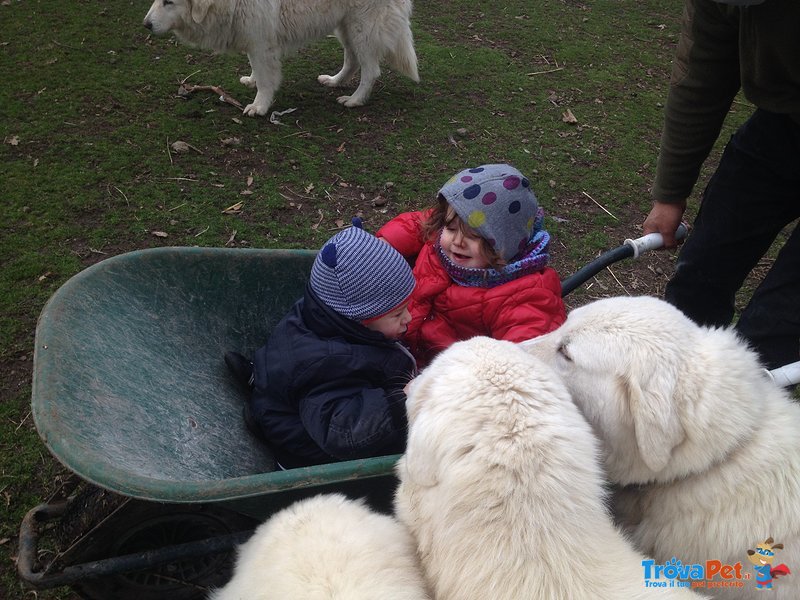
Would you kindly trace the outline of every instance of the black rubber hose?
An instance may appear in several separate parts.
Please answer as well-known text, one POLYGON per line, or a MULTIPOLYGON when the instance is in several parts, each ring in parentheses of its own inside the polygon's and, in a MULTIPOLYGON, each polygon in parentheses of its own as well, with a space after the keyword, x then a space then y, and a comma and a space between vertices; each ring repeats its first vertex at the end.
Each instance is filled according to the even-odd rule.
POLYGON ((580 269, 575 273, 562 281, 562 297, 568 294, 605 268, 614 263, 634 255, 634 249, 632 245, 624 244, 618 247, 601 254, 598 258, 592 261, 580 269))

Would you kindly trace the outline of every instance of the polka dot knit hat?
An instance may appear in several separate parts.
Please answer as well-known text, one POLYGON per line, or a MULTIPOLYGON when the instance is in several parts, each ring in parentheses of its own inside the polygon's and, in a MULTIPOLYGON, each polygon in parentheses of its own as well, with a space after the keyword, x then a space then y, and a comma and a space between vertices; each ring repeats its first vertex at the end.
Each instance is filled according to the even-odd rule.
POLYGON ((439 192, 454 209, 463 222, 478 232, 504 260, 509 261, 525 249, 534 231, 534 224, 539 207, 529 181, 519 170, 507 164, 490 164, 463 170, 446 182, 439 192))
POLYGON ((415 286, 415 280, 409 265, 402 255, 387 243, 380 240, 357 226, 352 226, 338 233, 326 242, 315 259, 310 273, 310 287, 323 303, 341 315, 357 321, 372 319, 382 316, 404 303, 409 297, 415 286))

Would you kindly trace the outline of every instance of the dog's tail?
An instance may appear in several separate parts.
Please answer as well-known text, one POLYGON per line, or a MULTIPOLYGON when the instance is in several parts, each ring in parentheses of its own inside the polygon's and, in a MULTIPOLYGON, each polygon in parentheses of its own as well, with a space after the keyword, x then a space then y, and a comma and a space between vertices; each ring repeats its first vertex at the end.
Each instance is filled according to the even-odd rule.
POLYGON ((415 82, 420 82, 417 67, 417 57, 415 52, 412 33, 409 24, 412 7, 412 0, 397 0, 388 7, 386 16, 384 20, 384 25, 386 32, 391 34, 386 39, 395 39, 395 46, 387 50, 386 61, 391 69, 409 78, 415 82))

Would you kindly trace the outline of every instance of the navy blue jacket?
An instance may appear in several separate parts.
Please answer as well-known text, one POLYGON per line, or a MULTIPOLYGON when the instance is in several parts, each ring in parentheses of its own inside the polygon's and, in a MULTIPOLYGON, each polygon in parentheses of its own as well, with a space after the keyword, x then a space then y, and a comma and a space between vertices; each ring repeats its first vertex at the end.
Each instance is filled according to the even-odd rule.
POLYGON ((260 427, 278 462, 288 468, 404 452, 407 432, 404 386, 416 372, 416 365, 412 356, 401 344, 340 315, 322 303, 308 285, 304 296, 276 326, 266 345, 257 350, 254 356, 254 387, 250 402, 251 414, 260 427))

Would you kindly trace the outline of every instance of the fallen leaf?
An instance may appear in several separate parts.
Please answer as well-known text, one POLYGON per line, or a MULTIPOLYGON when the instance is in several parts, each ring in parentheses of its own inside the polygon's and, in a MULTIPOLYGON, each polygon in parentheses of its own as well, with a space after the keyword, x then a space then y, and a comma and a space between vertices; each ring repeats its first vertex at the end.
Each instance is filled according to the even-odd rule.
POLYGON ((51 272, 47 272, 40 276, 39 275, 38 281, 41 282, 48 278, 51 274, 51 272))
POLYGON ((162 238, 167 238, 168 236, 169 235, 165 232, 161 231, 151 231, 152 235, 162 238))
POLYGON ((310 183, 304 188, 305 193, 310 193, 315 187, 313 183, 314 182, 310 183))
POLYGON ((6 142, 9 144, 13 146, 17 146, 19 143, 19 137, 16 135, 14 135, 9 138, 6 138, 6 142))
POLYGON ((174 151, 179 153, 188 152, 189 150, 193 150, 200 154, 204 154, 201 150, 194 146, 185 142, 180 140, 176 140, 171 146, 174 151))
POLYGON ((244 202, 240 201, 230 206, 222 211, 222 213, 227 214, 236 214, 241 210, 243 206, 243 203, 244 202))
POLYGON ((318 229, 318 228, 324 217, 323 213, 321 209, 318 209, 319 220, 315 223, 310 226, 314 230, 318 229))
POLYGON ((570 109, 566 109, 566 111, 562 115, 562 121, 566 123, 573 124, 577 124, 578 122, 577 118, 573 114, 570 109))
POLYGON ((344 151, 346 142, 342 142, 339 146, 336 151, 339 153, 343 152, 344 151))
POLYGON ((345 222, 341 219, 336 219, 335 222, 334 222, 337 227, 340 228, 344 227, 345 222))
POLYGON ((223 146, 239 146, 241 143, 241 139, 237 137, 231 137, 229 138, 225 138, 220 140, 223 146))
POLYGON ((388 201, 388 199, 380 195, 377 195, 371 202, 372 206, 375 207, 380 207, 386 205, 388 201))
POLYGON ((248 187, 252 186, 253 182, 254 181, 252 176, 248 176, 246 182, 247 180, 247 187, 248 187))

